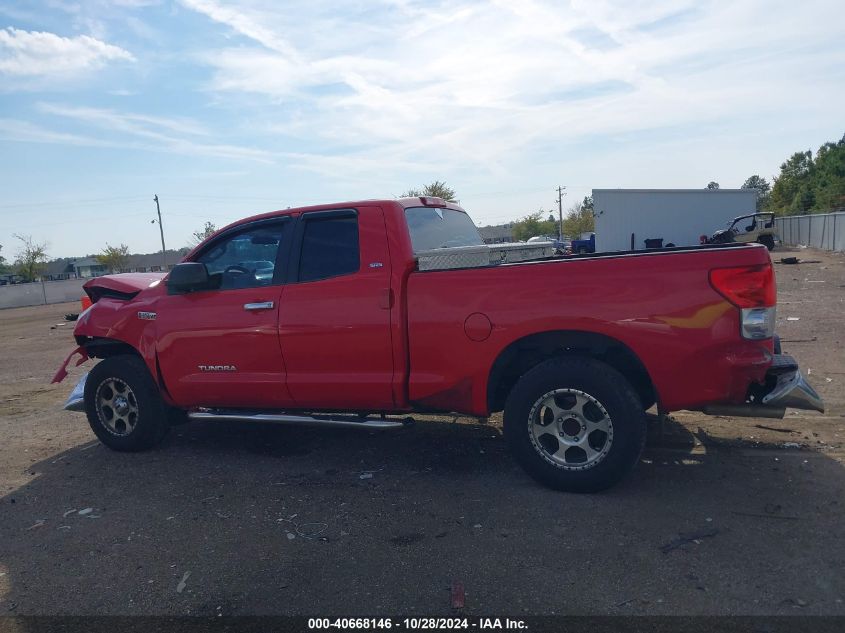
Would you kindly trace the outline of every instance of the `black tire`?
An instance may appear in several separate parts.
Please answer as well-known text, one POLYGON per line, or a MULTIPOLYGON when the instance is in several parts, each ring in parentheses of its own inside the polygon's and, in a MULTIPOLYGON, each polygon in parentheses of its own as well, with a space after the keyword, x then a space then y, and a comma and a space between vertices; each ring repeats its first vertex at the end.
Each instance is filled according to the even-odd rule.
POLYGON ((771 235, 763 235, 758 237, 757 241, 761 244, 765 245, 768 250, 770 251, 774 250, 775 244, 774 237, 771 235))
MULTIPOLYGON (((642 404, 636 392, 622 374, 606 364, 589 358, 570 357, 552 359, 537 365, 521 377, 508 396, 504 412, 504 432, 511 451, 517 461, 534 479, 556 490, 581 493, 597 492, 611 487, 627 475, 638 461, 645 443, 647 427, 642 404), (599 405, 590 404, 580 407, 583 413, 588 406, 600 411, 609 426, 601 452, 592 466, 575 464, 567 465, 555 463, 556 458, 542 440, 559 442, 559 447, 567 446, 557 438, 564 433, 542 435, 538 441, 531 429, 538 428, 534 420, 544 408, 537 408, 547 395, 556 390, 576 391, 599 405)), ((582 419, 584 430, 590 423, 587 419, 582 419)), ((574 397, 569 392, 562 397, 574 397)), ((577 432, 591 434, 588 430, 577 432)))
POLYGON ((170 430, 167 414, 167 408, 160 396, 158 388, 143 361, 135 355, 119 355, 102 360, 90 371, 85 386, 85 407, 90 426, 100 441, 113 450, 125 452, 135 452, 149 449, 161 442, 170 430))

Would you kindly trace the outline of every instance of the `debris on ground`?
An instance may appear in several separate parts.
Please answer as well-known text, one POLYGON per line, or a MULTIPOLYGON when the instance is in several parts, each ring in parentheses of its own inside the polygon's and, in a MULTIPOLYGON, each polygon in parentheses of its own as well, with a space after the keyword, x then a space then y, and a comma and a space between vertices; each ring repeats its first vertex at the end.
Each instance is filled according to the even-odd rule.
POLYGON ((463 583, 454 580, 451 586, 451 607, 457 609, 462 609, 465 605, 465 591, 463 583))
POLYGON ((756 424, 754 428, 758 428, 771 431, 783 433, 792 433, 796 431, 792 429, 781 429, 773 427, 760 424, 756 424))
POLYGON ((377 469, 360 471, 359 474, 359 479, 364 480, 373 478, 374 474, 385 470, 385 465, 377 469))
POLYGON ((780 263, 789 265, 798 264, 800 260, 796 257, 783 257, 780 259, 780 263))
POLYGON ((83 516, 90 514, 93 512, 93 508, 89 507, 78 511, 78 515, 83 516))
POLYGON ((27 530, 31 530, 42 527, 46 522, 46 520, 44 519, 39 519, 36 523, 29 527, 27 530))
POLYGON ((68 321, 75 321, 78 319, 79 315, 78 313, 69 313, 64 315, 65 320, 68 321))
POLYGON ((191 575, 191 571, 186 571, 178 584, 176 588, 176 593, 182 593, 186 587, 187 581, 191 575))
MULTIPOLYGON (((280 523, 288 523, 292 525, 296 535, 308 539, 314 539, 322 534, 328 528, 328 524, 320 522, 301 523, 297 523, 292 520, 298 515, 296 513, 287 519, 283 518, 276 519, 280 523)), ((287 538, 293 541, 294 534, 287 530, 287 538)), ((322 537, 318 540, 328 540, 326 537, 322 537)))
POLYGON ((719 533, 719 529, 714 527, 688 533, 679 533, 679 537, 667 543, 659 547, 663 553, 667 553, 690 543, 700 544, 701 539, 714 537, 719 533))
POLYGON ((742 516, 762 518, 782 519, 787 520, 797 520, 800 518, 797 516, 787 515, 783 515, 771 513, 760 513, 740 511, 732 511, 732 514, 742 516))
POLYGON ((799 321, 800 319, 800 317, 787 317, 786 321, 799 321))
POLYGON ((782 444, 782 447, 788 449, 800 449, 801 447, 802 446, 798 443, 794 442, 786 442, 782 444))

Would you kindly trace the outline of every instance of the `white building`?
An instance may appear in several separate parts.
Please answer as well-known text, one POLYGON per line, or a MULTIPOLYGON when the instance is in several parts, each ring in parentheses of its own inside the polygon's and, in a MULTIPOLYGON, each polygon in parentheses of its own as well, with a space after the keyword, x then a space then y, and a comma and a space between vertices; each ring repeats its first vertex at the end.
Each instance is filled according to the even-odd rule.
POLYGON ((662 245, 688 246, 700 244, 700 235, 710 236, 714 231, 725 227, 733 218, 755 212, 757 191, 752 189, 593 189, 596 239, 596 251, 613 251, 638 250, 646 248, 646 239, 653 240, 662 239, 662 245))

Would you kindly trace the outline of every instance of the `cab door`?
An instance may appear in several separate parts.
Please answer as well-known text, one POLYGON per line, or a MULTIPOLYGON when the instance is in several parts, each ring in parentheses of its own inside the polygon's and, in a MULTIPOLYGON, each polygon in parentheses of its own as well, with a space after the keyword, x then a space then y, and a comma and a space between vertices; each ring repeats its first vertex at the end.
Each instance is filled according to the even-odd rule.
POLYGON ((390 287, 391 267, 383 211, 379 206, 303 213, 299 218, 292 252, 290 278, 281 301, 279 316, 279 334, 286 365, 288 390, 299 408, 376 411, 393 407, 392 382, 394 369, 390 319, 393 301, 390 287))
POLYGON ((165 385, 175 403, 183 406, 277 408, 291 406, 292 400, 285 384, 286 371, 278 339, 278 313, 284 290, 285 271, 294 221, 288 217, 254 222, 222 234, 201 251, 193 260, 205 264, 211 280, 211 288, 161 297, 158 302, 156 319, 158 359, 165 385))

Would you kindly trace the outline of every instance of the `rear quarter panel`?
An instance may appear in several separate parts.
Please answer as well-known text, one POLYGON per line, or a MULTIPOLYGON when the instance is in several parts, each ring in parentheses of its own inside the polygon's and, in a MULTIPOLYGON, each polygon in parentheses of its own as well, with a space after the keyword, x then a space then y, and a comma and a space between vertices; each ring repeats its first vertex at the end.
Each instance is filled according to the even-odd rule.
POLYGON ((709 271, 713 268, 766 263, 770 259, 764 247, 716 249, 580 258, 472 269, 412 273, 407 290, 410 365, 409 400, 416 407, 466 412, 476 415, 487 415, 487 383, 493 363, 508 345, 526 336, 542 332, 566 330, 599 333, 624 343, 639 357, 655 385, 659 405, 667 411, 695 407, 714 402, 741 402, 749 382, 761 380, 771 360, 772 341, 746 341, 740 337, 739 311, 714 290, 709 283, 709 271), (485 313, 493 325, 489 338, 480 342, 470 340, 463 327, 467 317, 473 313, 485 313))

